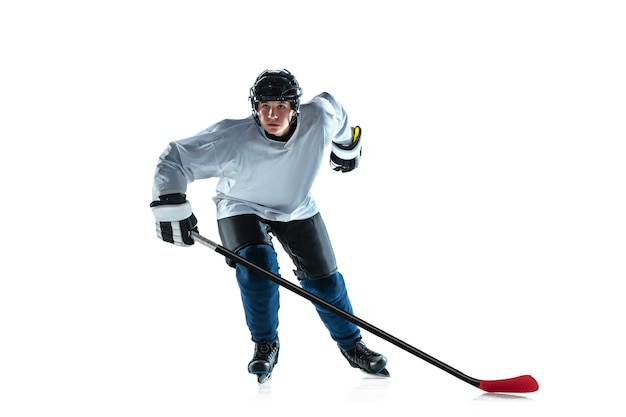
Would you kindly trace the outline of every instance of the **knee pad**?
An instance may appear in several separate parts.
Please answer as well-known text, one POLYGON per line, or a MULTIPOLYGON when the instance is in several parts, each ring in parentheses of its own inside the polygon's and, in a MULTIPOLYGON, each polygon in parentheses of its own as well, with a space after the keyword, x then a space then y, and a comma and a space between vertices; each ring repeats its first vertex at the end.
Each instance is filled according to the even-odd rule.
POLYGON ((315 279, 301 279, 300 283, 303 288, 323 299, 330 301, 343 297, 346 293, 345 283, 343 277, 339 272, 336 272, 323 278, 315 279))
MULTIPOLYGON (((238 255, 258 266, 266 270, 275 274, 278 274, 279 269, 278 264, 277 255, 272 246, 265 244, 258 244, 245 247, 238 252, 238 255)), ((248 270, 244 265, 237 265, 236 268, 244 268, 248 270)))

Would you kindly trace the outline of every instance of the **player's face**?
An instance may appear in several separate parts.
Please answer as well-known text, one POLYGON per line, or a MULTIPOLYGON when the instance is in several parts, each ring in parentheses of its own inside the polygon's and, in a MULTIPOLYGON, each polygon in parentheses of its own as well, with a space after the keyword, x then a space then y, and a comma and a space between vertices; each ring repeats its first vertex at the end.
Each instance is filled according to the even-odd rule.
POLYGON ((289 133, 290 123, 291 118, 295 115, 295 111, 291 109, 291 103, 282 101, 270 101, 266 102, 260 102, 257 109, 257 114, 262 128, 267 132, 278 137, 283 136, 289 133))

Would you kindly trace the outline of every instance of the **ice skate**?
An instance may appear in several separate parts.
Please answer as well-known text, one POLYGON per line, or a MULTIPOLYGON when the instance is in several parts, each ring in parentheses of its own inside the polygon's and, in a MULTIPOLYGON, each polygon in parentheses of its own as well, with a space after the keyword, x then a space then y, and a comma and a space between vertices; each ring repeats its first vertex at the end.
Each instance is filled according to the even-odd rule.
POLYGON ((354 348, 349 350, 340 349, 341 353, 345 357, 352 367, 360 369, 369 374, 386 377, 391 376, 386 368, 387 360, 385 356, 369 349, 366 346, 360 339, 356 343, 354 348))
POLYGON ((255 348, 254 355, 248 366, 249 373, 257 375, 257 379, 260 384, 267 382, 271 377, 272 371, 278 360, 279 348, 279 342, 278 339, 271 343, 265 340, 255 344, 255 348))

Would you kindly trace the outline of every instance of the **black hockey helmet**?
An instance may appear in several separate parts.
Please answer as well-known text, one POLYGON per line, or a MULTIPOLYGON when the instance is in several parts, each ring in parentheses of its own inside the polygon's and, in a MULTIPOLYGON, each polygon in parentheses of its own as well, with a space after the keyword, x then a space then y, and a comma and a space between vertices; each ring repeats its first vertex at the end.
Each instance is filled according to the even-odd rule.
POLYGON ((257 106, 259 102, 270 101, 281 101, 290 102, 293 110, 297 113, 299 112, 300 102, 302 91, 294 75, 286 69, 280 70, 265 70, 259 75, 250 91, 249 99, 250 99, 253 112, 257 110, 257 106))

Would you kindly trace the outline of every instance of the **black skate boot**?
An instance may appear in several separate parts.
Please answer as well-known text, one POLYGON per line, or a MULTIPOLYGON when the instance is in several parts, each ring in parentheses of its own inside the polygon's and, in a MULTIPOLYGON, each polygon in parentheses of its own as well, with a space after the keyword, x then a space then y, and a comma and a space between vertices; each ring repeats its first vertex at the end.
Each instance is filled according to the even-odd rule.
POLYGON ((273 368, 277 363, 279 352, 279 342, 277 338, 275 342, 270 343, 265 340, 255 344, 254 356, 248 365, 248 369, 249 373, 257 375, 258 382, 262 384, 270 379, 273 368))
POLYGON ((353 349, 348 350, 340 349, 341 352, 348 361, 352 367, 360 369, 367 373, 375 375, 388 377, 390 375, 387 369, 386 370, 387 361, 386 357, 367 348, 365 344, 359 339, 353 349))

